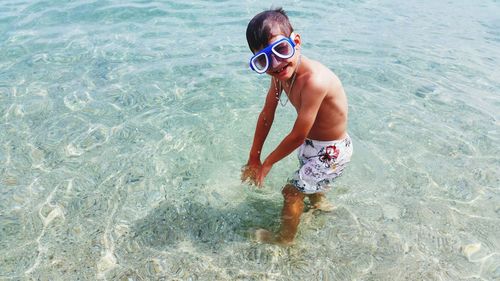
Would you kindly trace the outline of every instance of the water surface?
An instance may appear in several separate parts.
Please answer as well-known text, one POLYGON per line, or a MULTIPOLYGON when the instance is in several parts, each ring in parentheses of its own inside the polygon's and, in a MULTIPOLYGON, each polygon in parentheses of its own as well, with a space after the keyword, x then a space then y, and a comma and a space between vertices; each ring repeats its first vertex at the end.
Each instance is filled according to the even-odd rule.
MULTIPOLYGON (((271 4, 263 1, 24 1, 1 1, 0 7, 0 280, 421 280, 500 280, 500 113, 500 3, 494 0, 441 2, 427 1, 281 1, 298 33, 303 37, 303 54, 324 63, 341 78, 349 99, 349 132, 356 148, 350 167, 327 196, 338 208, 330 214, 307 213, 303 218, 295 246, 288 248, 257 244, 250 239, 247 230, 262 227, 277 229, 282 201, 280 188, 298 165, 294 154, 274 166, 262 191, 240 183, 239 174, 250 149, 256 119, 260 111, 269 78, 252 74, 247 65, 250 54, 244 37, 247 21, 271 4)), ((268 154, 292 127, 296 112, 289 105, 279 109, 263 153, 268 154)))

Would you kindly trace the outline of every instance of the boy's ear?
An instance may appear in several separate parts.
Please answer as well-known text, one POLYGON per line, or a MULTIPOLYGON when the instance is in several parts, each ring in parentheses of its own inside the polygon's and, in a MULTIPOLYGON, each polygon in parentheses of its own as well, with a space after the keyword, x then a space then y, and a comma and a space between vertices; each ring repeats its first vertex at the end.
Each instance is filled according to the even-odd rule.
POLYGON ((301 43, 301 39, 300 34, 296 33, 293 33, 294 35, 292 39, 293 41, 296 45, 300 45, 301 43))

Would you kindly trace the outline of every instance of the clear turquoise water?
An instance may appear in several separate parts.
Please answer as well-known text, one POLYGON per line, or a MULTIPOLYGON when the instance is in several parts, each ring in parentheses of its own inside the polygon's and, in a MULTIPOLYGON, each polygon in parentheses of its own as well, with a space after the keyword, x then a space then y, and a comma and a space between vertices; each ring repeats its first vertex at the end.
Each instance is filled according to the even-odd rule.
MULTIPOLYGON (((500 280, 500 3, 496 1, 281 1, 302 38, 304 54, 329 66, 343 81, 350 103, 349 131, 356 145, 352 163, 328 198, 338 207, 332 214, 305 213, 295 247, 287 248, 258 244, 249 239, 249 230, 261 227, 276 228, 282 201, 280 188, 298 163, 294 155, 275 165, 262 191, 239 183, 239 170, 246 160, 268 80, 247 70, 249 54, 244 35, 247 22, 258 12, 271 5, 266 1, 0 1, 0 280, 424 280, 500 280)), ((294 110, 289 106, 280 109, 264 152, 270 152, 294 123, 294 110)))

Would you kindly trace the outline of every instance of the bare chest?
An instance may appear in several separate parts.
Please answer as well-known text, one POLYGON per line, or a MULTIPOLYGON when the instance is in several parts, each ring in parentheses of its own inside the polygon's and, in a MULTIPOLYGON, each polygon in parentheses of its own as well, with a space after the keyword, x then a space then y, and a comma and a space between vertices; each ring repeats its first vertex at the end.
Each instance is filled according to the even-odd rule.
POLYGON ((301 89, 297 86, 301 86, 299 85, 295 85, 295 86, 292 84, 288 85, 284 83, 282 84, 280 89, 281 91, 280 98, 280 102, 282 105, 286 105, 286 103, 290 102, 297 112, 299 111, 301 104, 301 89))

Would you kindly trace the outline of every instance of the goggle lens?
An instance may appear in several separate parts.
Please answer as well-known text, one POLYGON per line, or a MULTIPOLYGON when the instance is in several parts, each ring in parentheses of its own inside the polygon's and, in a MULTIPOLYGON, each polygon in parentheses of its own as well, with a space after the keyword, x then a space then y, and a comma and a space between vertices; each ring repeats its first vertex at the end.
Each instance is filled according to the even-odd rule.
POLYGON ((273 46, 273 53, 282 58, 290 58, 293 54, 293 48, 289 42, 287 41, 283 41, 278 44, 273 46))
POLYGON ((268 65, 268 61, 267 57, 265 53, 261 53, 261 54, 253 58, 252 62, 256 70, 260 72, 261 71, 265 71, 268 65))

